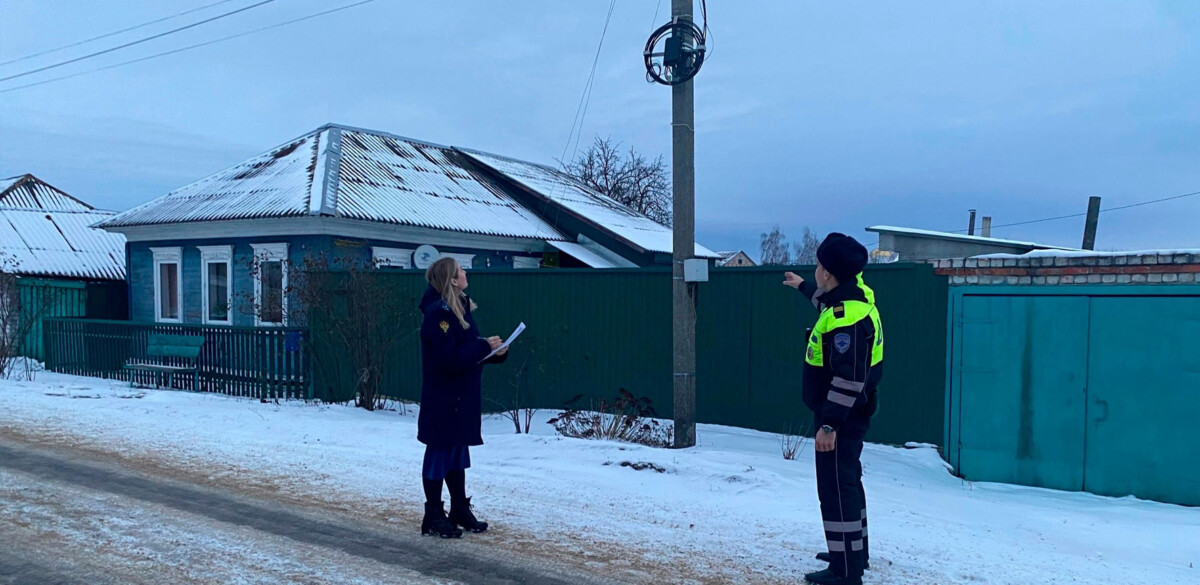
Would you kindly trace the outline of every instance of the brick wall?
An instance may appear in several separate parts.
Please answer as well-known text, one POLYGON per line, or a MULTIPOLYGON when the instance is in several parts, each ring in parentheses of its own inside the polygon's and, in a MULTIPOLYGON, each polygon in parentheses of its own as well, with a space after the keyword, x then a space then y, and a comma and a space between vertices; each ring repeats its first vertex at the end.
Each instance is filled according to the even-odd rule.
POLYGON ((1163 252, 1120 255, 1011 257, 1005 258, 976 258, 933 261, 936 273, 948 277, 951 285, 1053 285, 1098 284, 1200 284, 1200 254, 1163 252))

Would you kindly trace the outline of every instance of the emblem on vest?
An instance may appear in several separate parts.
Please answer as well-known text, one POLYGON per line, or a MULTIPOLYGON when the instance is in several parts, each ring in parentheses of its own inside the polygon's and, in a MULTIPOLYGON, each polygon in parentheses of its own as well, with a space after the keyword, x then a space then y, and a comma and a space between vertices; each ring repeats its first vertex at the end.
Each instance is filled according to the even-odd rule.
POLYGON ((446 321, 442 321, 438 324, 443 333, 448 333, 450 326, 448 322, 446 321))
POLYGON ((851 342, 851 336, 846 333, 840 333, 834 336, 834 348, 840 353, 845 353, 850 348, 851 342))

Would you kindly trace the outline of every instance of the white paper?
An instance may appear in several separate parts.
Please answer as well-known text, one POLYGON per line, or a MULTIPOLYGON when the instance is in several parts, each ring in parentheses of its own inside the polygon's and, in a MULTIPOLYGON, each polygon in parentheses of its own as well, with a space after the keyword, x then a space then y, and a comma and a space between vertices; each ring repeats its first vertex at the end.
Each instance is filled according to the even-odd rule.
POLYGON ((526 328, 525 324, 521 322, 510 336, 504 342, 501 347, 488 354, 481 362, 489 359, 496 355, 500 351, 509 347, 526 328))

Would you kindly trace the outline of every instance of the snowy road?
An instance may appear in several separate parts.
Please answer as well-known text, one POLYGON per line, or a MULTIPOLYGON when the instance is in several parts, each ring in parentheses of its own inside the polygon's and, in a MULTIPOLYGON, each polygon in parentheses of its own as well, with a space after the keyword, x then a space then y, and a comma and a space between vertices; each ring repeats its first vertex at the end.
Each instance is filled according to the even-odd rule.
POLYGON ((526 559, 500 558, 466 542, 432 541, 407 531, 381 531, 326 514, 241 497, 176 480, 147 476, 114 465, 82 460, 0 438, 0 542, 16 544, 0 552, 0 584, 103 583, 437 583, 534 584, 599 583, 604 581, 526 559))

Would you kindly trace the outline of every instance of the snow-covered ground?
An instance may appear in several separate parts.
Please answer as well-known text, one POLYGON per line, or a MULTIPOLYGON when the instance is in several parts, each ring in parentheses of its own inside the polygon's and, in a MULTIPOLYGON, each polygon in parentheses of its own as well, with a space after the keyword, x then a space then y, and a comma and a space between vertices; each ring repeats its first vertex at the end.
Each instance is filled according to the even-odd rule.
MULTIPOLYGON (((531 435, 514 435, 511 422, 496 417, 485 421, 485 446, 475 449, 468 484, 480 516, 498 527, 487 539, 522 538, 575 555, 581 564, 613 568, 657 563, 701 583, 796 582, 805 572, 821 568, 811 556, 825 547, 818 514, 810 443, 794 462, 782 459, 777 436, 742 429, 700 425, 698 448, 678 451, 557 437, 540 413, 531 435), (621 466, 625 463, 654 463, 666 472, 621 466)), ((0 430, 138 457, 160 458, 182 469, 204 470, 212 481, 264 486, 331 506, 365 502, 403 530, 414 530, 422 499, 419 472, 423 448, 415 439, 415 413, 369 412, 344 406, 295 403, 271 404, 214 395, 161 391, 130 391, 121 383, 39 372, 35 381, 0 381, 0 430)), ((1003 583, 1200 583, 1200 510, 1164 504, 1003 485, 971 483, 953 477, 933 449, 868 445, 863 454, 868 495, 873 567, 865 582, 894 584, 1003 583)))

